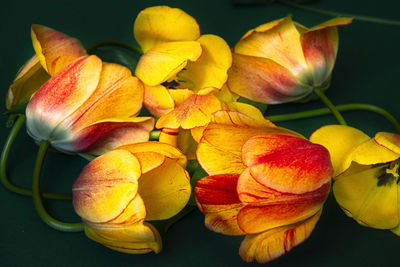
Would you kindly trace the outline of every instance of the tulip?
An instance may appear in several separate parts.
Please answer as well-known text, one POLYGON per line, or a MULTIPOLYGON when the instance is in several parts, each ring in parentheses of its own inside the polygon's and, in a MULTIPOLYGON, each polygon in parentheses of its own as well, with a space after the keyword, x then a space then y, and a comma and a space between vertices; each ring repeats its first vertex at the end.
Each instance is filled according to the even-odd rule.
POLYGON ((310 137, 313 142, 318 143, 326 147, 330 152, 335 172, 333 188, 333 192, 337 202, 346 214, 364 226, 380 229, 388 229, 400 237, 400 204, 399 200, 400 190, 399 184, 400 178, 400 135, 386 132, 378 132, 372 139, 361 131, 352 127, 340 125, 329 125, 321 128, 314 132, 310 137))
POLYGON ((30 97, 35 92, 52 76, 58 72, 64 67, 79 57, 86 55, 85 49, 81 45, 80 41, 67 35, 45 26, 34 24, 31 28, 32 43, 36 53, 19 71, 14 81, 11 85, 7 94, 6 103, 7 110, 14 107, 30 97))
POLYGON ((185 91, 175 89, 186 89, 203 95, 222 88, 227 79, 227 71, 232 63, 232 55, 229 47, 223 39, 214 35, 200 35, 200 28, 195 19, 181 10, 164 6, 154 6, 143 10, 138 15, 134 24, 134 35, 144 53, 140 59, 136 68, 135 75, 145 84, 144 105, 154 116, 158 117, 171 111, 187 95, 185 91))
POLYGON ((187 161, 184 155, 177 149, 167 144, 155 142, 144 142, 120 147, 96 158, 87 165, 73 185, 73 203, 75 210, 85 223, 85 233, 91 239, 115 250, 127 253, 139 254, 151 252, 160 253, 162 244, 160 234, 150 221, 155 220, 163 220, 173 217, 186 205, 190 197, 191 189, 188 173, 184 169, 187 161))
POLYGON ((153 129, 154 119, 149 117, 135 117, 142 107, 143 91, 142 83, 136 77, 132 76, 128 69, 118 64, 104 63, 96 56, 83 56, 74 61, 53 76, 33 95, 26 109, 27 123, 27 129, 30 136, 38 143, 48 140, 53 148, 67 153, 84 152, 95 154, 101 154, 115 147, 129 143, 146 141, 149 137, 149 132, 153 129))
POLYGON ((199 163, 209 176, 200 179, 197 183, 194 192, 199 209, 205 214, 205 224, 207 228, 218 233, 229 235, 245 235, 239 250, 239 254, 245 262, 256 260, 261 263, 266 263, 284 254, 309 237, 320 216, 323 204, 329 192, 332 169, 328 151, 322 146, 310 142, 297 133, 276 126, 268 121, 259 121, 237 112, 227 111, 214 112, 212 120, 205 129, 197 149, 197 158, 199 163))
POLYGON ((291 16, 281 19, 264 24, 246 33, 234 47, 233 64, 228 73, 229 77, 228 84, 230 90, 239 95, 257 102, 275 104, 298 100, 303 98, 310 94, 314 88, 324 89, 328 87, 338 48, 338 35, 337 26, 350 24, 352 20, 348 18, 336 18, 309 29, 291 20, 291 16))

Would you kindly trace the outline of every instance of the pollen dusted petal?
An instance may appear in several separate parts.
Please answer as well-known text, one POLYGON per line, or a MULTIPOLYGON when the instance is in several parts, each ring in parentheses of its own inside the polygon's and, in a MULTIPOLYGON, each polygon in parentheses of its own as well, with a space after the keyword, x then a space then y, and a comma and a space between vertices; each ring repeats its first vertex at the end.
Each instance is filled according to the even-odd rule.
POLYGON ((137 17, 134 24, 134 34, 135 38, 141 47, 144 53, 146 52, 158 44, 171 41, 192 41, 197 40, 200 36, 200 29, 196 20, 192 17, 180 9, 166 6, 153 6, 145 9, 140 12, 137 17))
POLYGON ((85 220, 95 223, 103 223, 114 219, 122 213, 137 194, 138 184, 137 180, 141 174, 139 160, 127 151, 119 150, 115 150, 97 158, 90 162, 83 170, 81 174, 72 186, 73 196, 73 203, 76 213, 85 220))
POLYGON ((304 221, 294 224, 272 229, 259 234, 247 235, 240 245, 239 252, 240 257, 246 262, 251 262, 255 260, 259 263, 267 263, 283 255, 307 239, 312 232, 320 216, 321 211, 312 217, 304 221))
POLYGON ((228 73, 228 86, 231 91, 241 96, 261 103, 274 104, 282 103, 299 99, 311 93, 312 89, 309 85, 303 84, 286 68, 271 59, 261 57, 245 55, 234 53, 233 56, 233 64, 228 73))
POLYGON ((246 141, 242 149, 242 158, 245 165, 249 167, 251 175, 260 183, 275 190, 282 192, 298 194, 313 191, 319 188, 330 180, 333 173, 329 152, 321 145, 311 143, 307 140, 293 136, 276 134, 255 136, 246 141))
POLYGON ((41 25, 33 24, 31 28, 31 33, 33 46, 44 69, 52 76, 58 72, 63 68, 74 61, 78 58, 86 55, 86 52, 79 40, 76 39, 50 28, 41 25))
POLYGON ((174 80, 177 73, 186 67, 188 61, 196 61, 202 55, 202 49, 200 43, 193 41, 188 41, 184 42, 173 42, 163 43, 154 47, 143 55, 138 62, 135 72, 136 76, 147 85, 154 86, 170 80, 174 80))
POLYGON ((310 141, 313 143, 319 144, 323 146, 329 150, 330 156, 334 172, 333 176, 335 177, 340 174, 348 168, 351 164, 351 160, 346 160, 347 157, 354 148, 369 139, 369 137, 361 131, 352 127, 347 126, 343 125, 328 125, 320 128, 311 134, 310 141))
POLYGON ((191 193, 190 177, 186 171, 175 161, 167 158, 164 163, 159 167, 148 172, 142 175, 139 180, 139 185, 138 192, 143 199, 147 212, 146 220, 164 220, 170 218, 175 215, 184 208, 188 201, 191 193))

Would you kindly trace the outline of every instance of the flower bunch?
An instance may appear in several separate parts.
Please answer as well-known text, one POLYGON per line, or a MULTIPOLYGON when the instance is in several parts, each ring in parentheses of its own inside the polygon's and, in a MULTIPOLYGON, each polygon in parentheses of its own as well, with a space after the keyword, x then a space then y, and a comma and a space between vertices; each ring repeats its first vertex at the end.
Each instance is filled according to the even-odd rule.
POLYGON ((340 207, 360 224, 379 229, 387 229, 400 236, 399 205, 398 201, 400 174, 400 136, 392 133, 379 133, 373 138, 347 125, 340 111, 355 108, 377 111, 388 118, 400 132, 400 126, 396 119, 379 107, 361 104, 337 108, 323 93, 329 86, 338 50, 338 26, 350 25, 352 18, 337 17, 310 29, 296 22, 289 16, 263 24, 245 33, 232 49, 223 38, 212 34, 201 34, 200 27, 194 18, 180 9, 166 6, 155 6, 144 9, 137 15, 133 27, 134 36, 140 47, 118 43, 101 42, 85 49, 78 40, 56 30, 40 25, 32 25, 31 32, 33 47, 36 53, 19 71, 7 94, 6 106, 10 114, 18 117, 7 141, 1 159, 1 181, 10 191, 31 196, 40 218, 51 227, 63 231, 84 231, 89 238, 114 250, 130 254, 159 253, 162 249, 164 235, 169 226, 197 207, 205 216, 205 226, 212 231, 226 235, 244 236, 238 252, 244 261, 266 263, 283 255, 309 237, 322 214, 323 206, 331 189, 340 207), (72 185, 72 195, 41 192, 39 188, 42 165, 48 148, 60 152, 84 157, 90 161, 72 185), (7 157, 16 134, 26 121, 27 133, 39 146, 31 189, 19 187, 8 180, 5 169, 7 157), (276 122, 332 113, 341 125, 325 126, 315 131, 308 140, 301 134, 279 126, 276 122), (70 199, 82 222, 67 223, 54 219, 45 209, 41 198, 70 199), (321 110, 278 116, 269 116, 266 104, 278 104, 295 101, 306 102, 318 98, 328 107, 321 110), (102 59, 93 48, 110 45, 131 49, 139 58, 133 72, 126 66, 102 59))

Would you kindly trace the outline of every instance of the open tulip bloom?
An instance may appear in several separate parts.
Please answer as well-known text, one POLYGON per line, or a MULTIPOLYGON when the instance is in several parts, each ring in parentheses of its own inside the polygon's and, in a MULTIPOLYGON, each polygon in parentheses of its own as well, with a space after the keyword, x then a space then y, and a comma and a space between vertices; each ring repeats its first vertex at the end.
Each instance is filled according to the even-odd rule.
POLYGON ((303 241, 310 235, 321 213, 322 207, 330 188, 330 179, 333 171, 328 152, 323 146, 311 143, 296 133, 276 126, 272 123, 267 121, 258 121, 238 112, 220 111, 215 113, 211 123, 206 127, 197 149, 197 158, 201 166, 210 176, 203 178, 197 182, 195 189, 195 197, 200 210, 205 214, 205 224, 207 228, 216 232, 228 235, 246 235, 240 247, 239 253, 243 260, 250 262, 256 260, 261 263, 270 261, 284 254, 303 241))

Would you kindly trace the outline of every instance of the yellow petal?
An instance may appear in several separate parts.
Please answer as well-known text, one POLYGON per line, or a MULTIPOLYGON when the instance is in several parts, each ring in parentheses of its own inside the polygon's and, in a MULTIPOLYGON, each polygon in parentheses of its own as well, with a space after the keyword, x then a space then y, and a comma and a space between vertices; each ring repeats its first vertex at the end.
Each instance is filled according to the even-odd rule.
POLYGON ((244 103, 238 102, 234 102, 229 104, 229 106, 232 110, 237 111, 240 113, 244 114, 262 124, 266 124, 264 125, 272 127, 276 126, 274 123, 264 117, 262 113, 259 109, 252 105, 244 103))
POLYGON ((147 223, 135 223, 137 224, 125 225, 121 225, 114 227, 98 229, 93 229, 89 227, 85 227, 85 232, 86 236, 94 241, 117 251, 132 254, 144 254, 153 251, 157 254, 162 250, 162 244, 161 237, 156 228, 147 223))
POLYGON ((176 106, 181 104, 188 98, 195 93, 192 90, 188 89, 169 89, 168 91, 172 98, 175 103, 176 106))
POLYGON ((400 155, 396 153, 384 146, 379 144, 373 139, 369 139, 358 146, 349 154, 349 159, 360 164, 365 165, 370 165, 390 162, 395 160, 400 157, 400 155))
POLYGON ((375 135, 374 140, 380 145, 385 147, 395 153, 400 155, 400 135, 398 134, 392 133, 380 132, 375 135))
POLYGON ((163 43, 154 47, 143 55, 140 59, 135 70, 135 75, 146 84, 151 86, 155 86, 167 81, 174 80, 177 73, 186 67, 188 61, 196 61, 202 55, 202 49, 200 43, 193 41, 187 41, 185 42, 173 42, 163 43))
POLYGON ((139 180, 139 187, 138 192, 143 199, 147 212, 146 220, 165 220, 175 215, 184 208, 188 201, 191 193, 190 178, 185 170, 175 161, 168 159, 166 159, 164 163, 159 167, 150 171, 150 172, 143 174, 139 180))
POLYGON ((178 74, 178 79, 184 81, 180 83, 180 87, 185 88, 190 88, 196 92, 202 88, 209 87, 221 88, 228 78, 227 71, 232 64, 232 56, 230 48, 226 42, 221 38, 215 35, 202 35, 197 41, 200 43, 203 51, 201 57, 195 62, 189 62, 185 69, 178 74))
POLYGON ((140 12, 137 17, 134 24, 134 34, 135 38, 142 48, 143 52, 146 52, 155 46, 161 43, 171 41, 190 41, 198 39, 200 35, 200 29, 196 20, 192 17, 180 9, 166 6, 155 6, 144 9, 140 12))
POLYGON ((240 245, 239 254, 242 259, 247 262, 251 262, 255 260, 259 263, 267 263, 283 255, 307 239, 313 230, 320 216, 321 211, 312 217, 302 222, 286 226, 284 226, 272 229, 259 234, 247 235, 240 245))
POLYGON ((164 128, 160 134, 159 138, 159 142, 167 143, 178 148, 185 154, 188 159, 189 160, 196 159, 196 155, 195 154, 197 146, 197 143, 193 138, 190 130, 185 130, 181 128, 177 129, 172 129, 164 128))
POLYGON ((357 129, 348 126, 340 125, 328 125, 320 128, 311 134, 310 141, 314 143, 319 144, 327 148, 330 154, 332 165, 334 169, 334 177, 340 174, 344 171, 350 166, 351 162, 347 158, 351 151, 356 147, 365 141, 369 140, 369 137, 361 131, 357 129))
MULTIPOLYGON (((333 186, 333 192, 336 200, 347 215, 352 217, 360 224, 379 229, 391 229, 399 225, 398 191, 398 186, 394 177, 390 177, 384 181, 381 176, 385 170, 384 167, 374 167, 357 173, 348 175, 338 176, 333 186)), ((353 164, 349 169, 353 168, 353 164)))
POLYGON ((282 18, 280 19, 263 24, 258 26, 254 29, 248 31, 245 35, 240 38, 243 39, 244 39, 251 35, 254 32, 262 32, 267 31, 274 27, 280 23, 286 18, 282 18))
POLYGON ((228 86, 225 84, 219 91, 215 92, 214 93, 215 96, 222 101, 226 103, 229 103, 237 101, 237 100, 239 97, 240 96, 236 94, 229 90, 228 86))
POLYGON ((171 111, 176 106, 173 99, 166 88, 162 85, 152 86, 144 85, 144 104, 147 110, 153 115, 157 118, 171 111))

